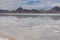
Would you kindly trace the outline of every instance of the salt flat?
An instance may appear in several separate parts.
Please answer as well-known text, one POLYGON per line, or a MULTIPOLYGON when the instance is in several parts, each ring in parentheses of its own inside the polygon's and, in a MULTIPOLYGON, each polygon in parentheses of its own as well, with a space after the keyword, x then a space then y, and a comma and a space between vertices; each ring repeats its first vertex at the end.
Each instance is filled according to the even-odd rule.
POLYGON ((13 38, 16 40, 60 40, 60 19, 58 20, 54 20, 51 18, 46 16, 40 17, 34 17, 33 19, 33 17, 19 18, 18 18, 14 16, 1 16, 0 19, 0 32, 4 34, 6 34, 6 36, 13 38))
POLYGON ((1 37, 6 37, 9 38, 10 40, 60 40, 60 14, 27 14, 27 13, 0 13, 0 32, 3 33, 3 35, 1 35, 1 37), (58 20, 57 20, 58 19, 58 20), (5 34, 5 35, 4 35, 5 34))
POLYGON ((14 38, 7 35, 1 32, 0 33, 0 40, 16 40, 14 38))

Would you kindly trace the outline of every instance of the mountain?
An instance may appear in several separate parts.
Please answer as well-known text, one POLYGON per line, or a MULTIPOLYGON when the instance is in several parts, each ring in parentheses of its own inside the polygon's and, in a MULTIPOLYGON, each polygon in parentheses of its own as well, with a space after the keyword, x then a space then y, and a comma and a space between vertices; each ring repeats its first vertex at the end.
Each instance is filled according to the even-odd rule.
POLYGON ((19 13, 39 13, 39 10, 35 9, 29 10, 31 9, 24 9, 21 7, 20 7, 16 9, 16 12, 19 13))
POLYGON ((44 10, 43 8, 43 10, 31 9, 24 9, 21 7, 20 7, 15 10, 10 10, 12 11, 6 10, 4 10, 0 9, 0 13, 60 13, 60 7, 56 6, 48 10, 44 10))
POLYGON ((16 9, 16 12, 23 12, 23 9, 24 8, 20 7, 16 9))
POLYGON ((48 10, 40 10, 34 9, 30 10, 28 9, 24 9, 21 7, 17 8, 16 11, 16 12, 21 13, 60 13, 60 7, 56 6, 48 10))
POLYGON ((8 12, 6 13, 10 12, 8 10, 4 10, 0 9, 0 13, 5 13, 8 12))
POLYGON ((50 13, 48 12, 53 13, 60 13, 60 7, 56 6, 51 9, 46 12, 50 13))

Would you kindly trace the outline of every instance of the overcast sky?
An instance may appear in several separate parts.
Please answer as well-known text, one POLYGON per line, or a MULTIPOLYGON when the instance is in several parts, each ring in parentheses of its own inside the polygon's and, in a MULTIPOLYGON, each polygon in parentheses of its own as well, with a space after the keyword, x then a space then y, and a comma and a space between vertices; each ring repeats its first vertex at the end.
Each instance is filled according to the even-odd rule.
POLYGON ((17 7, 22 7, 26 9, 49 9, 55 6, 60 6, 60 0, 0 0, 0 9, 6 9, 11 10, 19 8, 17 7))

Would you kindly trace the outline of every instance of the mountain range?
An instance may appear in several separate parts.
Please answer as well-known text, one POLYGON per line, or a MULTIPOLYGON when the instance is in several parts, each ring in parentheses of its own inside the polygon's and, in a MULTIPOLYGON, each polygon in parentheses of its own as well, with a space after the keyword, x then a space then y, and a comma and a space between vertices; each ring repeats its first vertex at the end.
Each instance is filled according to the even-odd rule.
POLYGON ((43 10, 31 9, 33 10, 28 9, 24 9, 21 7, 20 7, 15 10, 10 11, 8 10, 1 10, 0 8, 0 13, 60 13, 60 7, 56 6, 48 10, 43 10))

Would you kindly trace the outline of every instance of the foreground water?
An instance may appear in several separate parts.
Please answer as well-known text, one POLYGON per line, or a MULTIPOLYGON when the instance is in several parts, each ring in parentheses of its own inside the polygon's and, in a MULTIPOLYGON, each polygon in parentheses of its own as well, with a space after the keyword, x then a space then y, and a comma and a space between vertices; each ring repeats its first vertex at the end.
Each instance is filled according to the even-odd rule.
POLYGON ((11 16, 3 16, 1 17, 0 18, 0 32, 1 32, 7 35, 8 36, 14 37, 16 40, 60 40, 60 18, 59 20, 55 20, 50 17, 44 16, 46 17, 32 17, 34 18, 30 17, 24 18, 19 18, 11 16))

